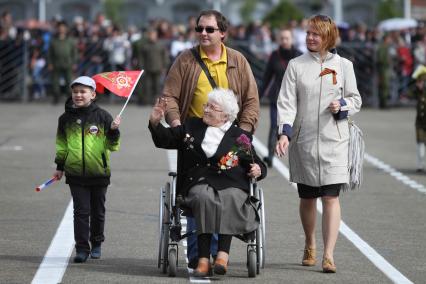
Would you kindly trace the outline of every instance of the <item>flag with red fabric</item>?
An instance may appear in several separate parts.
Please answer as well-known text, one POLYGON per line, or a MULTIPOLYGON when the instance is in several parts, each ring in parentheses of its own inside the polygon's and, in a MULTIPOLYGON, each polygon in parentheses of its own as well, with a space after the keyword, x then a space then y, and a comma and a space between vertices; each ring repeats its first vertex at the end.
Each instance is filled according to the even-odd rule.
POLYGON ((96 83, 96 92, 103 94, 106 88, 113 93, 118 96, 125 97, 129 97, 133 92, 144 70, 140 70, 138 71, 120 71, 106 72, 97 74, 92 77, 96 83))

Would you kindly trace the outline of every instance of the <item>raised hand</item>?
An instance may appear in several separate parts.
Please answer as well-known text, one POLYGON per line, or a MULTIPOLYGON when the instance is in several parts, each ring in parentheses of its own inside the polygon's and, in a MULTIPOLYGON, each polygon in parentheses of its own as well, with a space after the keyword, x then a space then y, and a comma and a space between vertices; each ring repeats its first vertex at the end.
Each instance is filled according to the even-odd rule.
POLYGON ((158 124, 164 116, 165 111, 167 104, 167 99, 162 97, 157 99, 155 104, 152 110, 150 117, 150 121, 154 126, 158 125, 158 124))
POLYGON ((112 122, 111 125, 111 129, 113 130, 118 129, 121 122, 121 118, 118 114, 112 122))

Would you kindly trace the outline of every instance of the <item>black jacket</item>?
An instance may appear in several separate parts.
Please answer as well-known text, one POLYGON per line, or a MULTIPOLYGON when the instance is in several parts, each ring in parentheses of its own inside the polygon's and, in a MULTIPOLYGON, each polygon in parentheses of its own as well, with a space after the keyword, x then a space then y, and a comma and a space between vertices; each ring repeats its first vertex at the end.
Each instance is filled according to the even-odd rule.
POLYGON ((65 113, 61 115, 59 119, 56 140, 56 153, 55 162, 57 165, 57 170, 65 171, 66 181, 67 184, 75 184, 87 186, 107 186, 110 182, 110 152, 119 150, 120 143, 120 133, 118 129, 114 130, 110 128, 113 119, 109 113, 98 106, 93 101, 88 107, 80 108, 72 108, 73 103, 70 97, 66 102, 65 113))
POLYGON ((294 58, 302 54, 299 50, 293 48, 286 50, 280 47, 276 50, 272 52, 269 58, 263 77, 263 83, 262 87, 260 91, 260 96, 269 96, 270 102, 276 103, 281 86, 284 75, 289 61, 294 58), (269 89, 267 89, 270 84, 272 84, 269 89), (269 90, 268 94, 264 93, 269 90))
MULTIPOLYGON (((201 146, 203 140, 208 126, 203 121, 201 118, 190 118, 181 126, 170 128, 166 128, 160 123, 155 127, 149 123, 149 128, 155 145, 160 148, 181 150, 182 158, 181 168, 178 171, 178 177, 180 181, 179 193, 185 196, 191 187, 197 184, 203 183, 208 184, 217 190, 220 190, 231 187, 239 188, 249 193, 250 184, 248 174, 252 161, 252 157, 248 152, 242 151, 237 142, 237 138, 244 134, 252 140, 251 134, 241 129, 235 123, 231 126, 222 139, 216 152, 211 158, 207 158, 201 146), (223 162, 229 152, 232 152, 238 156, 238 165, 227 168, 223 166, 223 162)), ((257 180, 263 179, 267 173, 266 167, 257 155, 252 145, 251 148, 254 162, 258 164, 261 168, 262 175, 257 180)))

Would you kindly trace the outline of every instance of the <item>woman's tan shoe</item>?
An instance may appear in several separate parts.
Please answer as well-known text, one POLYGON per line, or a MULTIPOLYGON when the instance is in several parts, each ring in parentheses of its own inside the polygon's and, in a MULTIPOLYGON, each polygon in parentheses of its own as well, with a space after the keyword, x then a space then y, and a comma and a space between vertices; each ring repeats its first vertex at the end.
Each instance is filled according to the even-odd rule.
POLYGON ((304 251, 304 253, 302 263, 303 266, 314 266, 316 263, 316 249, 314 248, 306 248, 304 251))
POLYGON ((324 258, 322 264, 324 274, 325 273, 336 273, 336 267, 333 261, 327 258, 324 258))
POLYGON ((211 265, 209 261, 208 260, 204 261, 205 260, 199 260, 197 268, 194 270, 193 275, 196 277, 204 277, 211 276, 211 265))
POLYGON ((215 262, 214 265, 214 273, 220 275, 225 275, 227 271, 227 269, 228 261, 227 261, 223 259, 218 257, 215 262))

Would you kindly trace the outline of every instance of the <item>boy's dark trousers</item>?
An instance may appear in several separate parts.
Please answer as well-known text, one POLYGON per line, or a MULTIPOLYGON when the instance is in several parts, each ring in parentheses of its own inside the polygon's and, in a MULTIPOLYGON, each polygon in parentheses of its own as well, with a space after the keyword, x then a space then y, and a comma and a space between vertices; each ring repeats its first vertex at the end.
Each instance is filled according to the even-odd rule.
POLYGON ((74 216, 74 236, 76 244, 75 247, 77 252, 90 252, 89 237, 90 235, 90 241, 93 247, 101 244, 104 240, 105 207, 105 199, 107 188, 107 186, 85 186, 70 184, 70 188, 73 200, 74 216))

